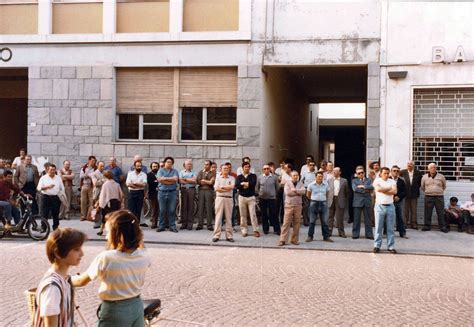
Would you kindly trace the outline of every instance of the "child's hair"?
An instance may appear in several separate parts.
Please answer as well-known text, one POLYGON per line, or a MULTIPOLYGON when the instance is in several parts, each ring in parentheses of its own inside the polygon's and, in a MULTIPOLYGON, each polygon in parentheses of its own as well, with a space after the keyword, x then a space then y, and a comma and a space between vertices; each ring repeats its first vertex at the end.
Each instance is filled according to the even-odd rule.
POLYGON ((71 228, 56 228, 49 236, 46 243, 46 253, 50 262, 55 264, 57 257, 64 258, 68 255, 71 250, 81 247, 86 239, 86 235, 82 232, 78 230, 71 228))
POLYGON ((139 219, 134 214, 127 210, 119 210, 107 215, 107 222, 110 228, 109 233, 108 244, 109 248, 122 251, 127 250, 135 250, 141 245, 143 238, 143 234, 139 226, 139 219))

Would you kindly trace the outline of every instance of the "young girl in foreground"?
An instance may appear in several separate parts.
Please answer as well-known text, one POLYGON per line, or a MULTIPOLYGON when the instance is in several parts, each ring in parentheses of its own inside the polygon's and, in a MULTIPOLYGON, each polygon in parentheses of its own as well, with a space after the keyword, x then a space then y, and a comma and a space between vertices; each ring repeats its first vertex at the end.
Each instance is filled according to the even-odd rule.
POLYGON ((59 228, 51 233, 46 243, 46 253, 52 265, 43 277, 37 288, 35 299, 36 303, 34 322, 34 327, 69 327, 74 325, 74 294, 70 279, 68 272, 71 266, 78 266, 83 255, 82 246, 87 236, 80 231, 69 228, 59 228))
POLYGON ((101 253, 96 257, 86 272, 78 276, 73 277, 73 286, 84 286, 92 280, 100 279, 99 297, 102 301, 100 306, 98 326, 145 326, 142 300, 140 295, 144 285, 146 269, 150 267, 150 261, 143 246, 143 235, 137 218, 130 212, 126 210, 119 210, 108 215, 106 228, 108 228, 107 241, 108 250, 101 253))

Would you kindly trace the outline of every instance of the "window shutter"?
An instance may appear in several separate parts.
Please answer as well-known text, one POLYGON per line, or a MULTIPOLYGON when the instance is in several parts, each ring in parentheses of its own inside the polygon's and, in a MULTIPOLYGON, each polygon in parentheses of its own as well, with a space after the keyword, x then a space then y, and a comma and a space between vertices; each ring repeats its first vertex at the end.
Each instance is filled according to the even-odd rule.
POLYGON ((116 91, 117 113, 128 113, 141 114, 162 113, 173 114, 173 89, 174 73, 172 68, 118 68, 116 76, 117 80, 117 87, 116 91))
POLYGON ((237 107, 237 67, 220 67, 218 68, 184 68, 180 69, 180 78, 179 107, 228 107, 230 106, 237 107))

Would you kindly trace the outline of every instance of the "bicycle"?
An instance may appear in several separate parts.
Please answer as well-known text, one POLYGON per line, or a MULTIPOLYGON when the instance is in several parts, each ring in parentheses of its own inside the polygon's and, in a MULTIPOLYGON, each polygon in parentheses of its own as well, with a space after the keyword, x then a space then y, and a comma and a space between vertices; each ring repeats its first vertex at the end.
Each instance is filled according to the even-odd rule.
POLYGON ((0 239, 8 235, 19 234, 21 235, 28 234, 30 238, 37 241, 41 241, 47 238, 51 230, 51 227, 48 221, 44 218, 38 215, 32 216, 32 210, 33 200, 30 198, 25 198, 19 195, 16 200, 22 202, 24 209, 23 213, 18 224, 11 227, 7 226, 7 222, 5 218, 2 213, 0 220, 0 239))

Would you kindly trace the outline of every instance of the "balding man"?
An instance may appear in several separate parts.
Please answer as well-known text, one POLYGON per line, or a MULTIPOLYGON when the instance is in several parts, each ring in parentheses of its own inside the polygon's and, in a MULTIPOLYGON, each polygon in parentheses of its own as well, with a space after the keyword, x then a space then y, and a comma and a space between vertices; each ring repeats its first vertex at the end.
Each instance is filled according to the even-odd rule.
POLYGON ((117 165, 117 161, 115 157, 110 157, 109 160, 109 165, 105 167, 106 172, 107 171, 111 171, 113 176, 113 180, 118 183, 121 184, 124 182, 125 178, 123 174, 122 169, 117 165))
POLYGON ((406 184, 406 188, 407 194, 405 199, 404 216, 404 222, 406 227, 410 227, 414 229, 418 229, 417 220, 417 204, 420 193, 421 180, 423 175, 419 170, 415 168, 415 163, 410 159, 407 163, 407 168, 401 171, 400 175, 404 180, 406 184))
POLYGON ((422 177, 421 184, 421 189, 425 192, 424 213, 424 226, 421 231, 429 231, 431 228, 431 219, 433 208, 435 207, 438 218, 439 227, 442 232, 448 233, 448 231, 444 215, 444 192, 446 188, 446 180, 444 176, 437 171, 437 167, 435 163, 430 163, 428 166, 428 172, 422 177))

